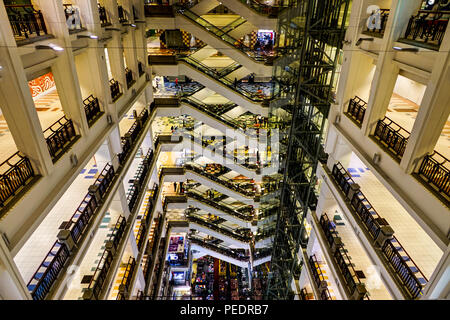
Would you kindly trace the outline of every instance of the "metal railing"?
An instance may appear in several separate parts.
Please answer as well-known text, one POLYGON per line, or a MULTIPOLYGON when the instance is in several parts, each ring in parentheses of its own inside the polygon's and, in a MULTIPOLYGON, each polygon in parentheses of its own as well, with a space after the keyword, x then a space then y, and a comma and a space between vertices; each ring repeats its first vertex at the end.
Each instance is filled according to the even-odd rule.
POLYGON ((90 96, 83 100, 84 108, 89 127, 93 124, 96 118, 101 112, 99 103, 97 98, 92 95, 90 95, 90 96))
POLYGON ((347 115, 350 117, 357 123, 361 126, 364 118, 367 107, 367 103, 357 96, 354 97, 356 98, 350 99, 349 104, 347 111, 347 115))
POLYGON ((74 140, 76 136, 75 128, 71 119, 67 119, 65 115, 64 115, 44 131, 44 136, 48 136, 45 139, 47 144, 50 155, 53 161, 55 162, 63 152, 70 142, 74 140), (52 128, 56 127, 56 129, 52 128))
MULTIPOLYGON (((89 284, 88 289, 91 289, 96 300, 100 298, 100 294, 103 288, 105 282, 114 257, 114 255, 111 250, 105 249, 97 266, 93 276, 89 284)), ((108 242, 112 243, 114 250, 117 248, 126 226, 126 221, 124 217, 120 216, 117 221, 113 230, 108 240, 108 242)))
POLYGON ((423 274, 406 251, 395 237, 392 238, 394 239, 386 240, 382 248, 383 255, 388 259, 390 265, 413 299, 420 298, 423 288, 428 281, 428 280, 423 274))
POLYGON ((108 16, 105 7, 102 6, 98 3, 97 2, 98 6, 99 18, 100 18, 101 26, 103 27, 111 24, 108 19, 108 16))
POLYGON ((323 300, 332 300, 332 298, 330 293, 328 289, 328 287, 324 288, 322 287, 327 284, 323 276, 323 272, 322 271, 315 255, 316 254, 314 254, 309 257, 309 263, 312 270, 313 279, 318 288, 320 292, 320 299, 323 300))
POLYGON ((104 168, 100 174, 97 178, 93 185, 97 187, 98 189, 99 195, 101 199, 102 199, 105 194, 108 190, 114 177, 115 173, 114 167, 111 164, 107 163, 104 168))
POLYGON ((111 79, 110 81, 109 79, 110 90, 113 103, 114 102, 120 97, 122 93, 120 90, 119 82, 113 79, 111 79))
POLYGON ((29 159, 25 156, 21 155, 19 151, 10 157, 0 164, 0 169, 2 173, 0 175, 0 209, 4 207, 7 202, 15 196, 20 189, 28 183, 35 175, 34 171, 29 159))
POLYGON ((419 10, 418 13, 410 18, 405 34, 404 39, 407 39, 426 44, 431 44, 433 49, 438 50, 443 40, 447 27, 450 14, 450 11, 441 11, 419 10))
POLYGON ((119 22, 122 23, 128 22, 128 14, 126 10, 125 11, 122 5, 118 5, 118 14, 119 22))
POLYGON ((138 61, 138 72, 140 78, 145 72, 144 67, 144 66, 142 62, 138 61))
POLYGON ((52 247, 28 283, 27 287, 31 294, 33 300, 43 300, 49 292, 53 284, 57 279, 60 272, 64 266, 70 254, 68 249, 66 245, 56 240, 52 247))
POLYGON ((426 155, 423 160, 420 166, 418 171, 418 175, 422 180, 428 184, 448 201, 450 200, 450 163, 448 159, 437 151, 435 151, 430 155, 426 155))
POLYGON ((399 125, 392 120, 385 116, 384 119, 378 121, 376 127, 373 137, 395 157, 400 161, 405 151, 408 140, 410 133, 404 129, 399 125))
MULTIPOLYGON (((403 247, 394 236, 392 239, 386 239, 381 248, 387 262, 392 268, 402 284, 404 285, 413 299, 417 298, 422 292, 423 287, 428 281, 412 259, 406 252, 403 247), (410 268, 407 272, 405 268, 410 268)), ((340 163, 333 165, 332 176, 345 196, 350 202, 352 207, 374 241, 378 238, 382 227, 388 225, 387 221, 381 218, 361 191, 354 192, 353 196, 349 197, 351 186, 354 182, 350 176, 340 163)))
POLYGON ((18 40, 22 40, 23 37, 28 38, 33 35, 37 36, 41 36, 41 34, 48 34, 44 19, 41 10, 36 10, 33 5, 5 5, 5 6, 11 26, 14 37, 18 40))
POLYGON ((134 78, 133 77, 133 73, 131 69, 127 68, 125 68, 125 73, 127 86, 128 90, 135 82, 134 78))
MULTIPOLYGON (((338 235, 336 227, 332 225, 327 215, 328 214, 323 213, 320 218, 320 224, 326 236, 329 245, 332 251, 334 250, 333 256, 337 264, 352 296, 357 288, 357 285, 362 283, 353 266, 351 261, 344 248, 344 243, 335 243, 335 239, 338 235)), ((360 300, 364 299, 368 299, 368 294, 362 295, 360 300)))
POLYGON ((84 231, 95 212, 96 208, 100 205, 99 204, 96 199, 96 197, 88 193, 82 201, 73 215, 70 220, 71 224, 69 228, 72 238, 77 245, 84 231))
POLYGON ((119 287, 119 292, 116 298, 116 300, 126 300, 126 296, 130 293, 129 291, 133 275, 136 265, 136 261, 134 257, 129 257, 129 258, 121 283, 119 287), (122 287, 124 291, 123 293, 122 291, 122 287))

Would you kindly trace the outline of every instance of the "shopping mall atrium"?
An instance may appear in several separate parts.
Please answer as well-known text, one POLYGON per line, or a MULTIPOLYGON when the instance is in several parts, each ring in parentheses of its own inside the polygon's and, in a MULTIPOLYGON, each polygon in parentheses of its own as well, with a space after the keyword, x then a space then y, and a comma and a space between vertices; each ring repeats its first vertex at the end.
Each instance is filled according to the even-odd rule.
POLYGON ((450 52, 450 0, 2 0, 0 10, 0 300, 425 300, 450 299, 450 52))

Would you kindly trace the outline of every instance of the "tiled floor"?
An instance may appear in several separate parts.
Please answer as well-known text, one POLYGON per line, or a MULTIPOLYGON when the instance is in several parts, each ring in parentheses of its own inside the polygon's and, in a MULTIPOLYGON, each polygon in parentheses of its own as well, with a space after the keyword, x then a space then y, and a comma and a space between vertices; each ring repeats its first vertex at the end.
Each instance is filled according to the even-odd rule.
MULTIPOLYGON (((419 105, 399 95, 394 93, 390 101, 388 110, 386 116, 397 123, 409 132, 411 132, 419 109, 419 105)), ((443 155, 448 159, 450 159, 450 116, 446 123, 439 139, 434 149, 443 155)))
POLYGON ((363 193, 381 217, 386 219, 396 233, 394 234, 425 276, 429 279, 443 253, 435 243, 394 197, 365 165, 359 159, 355 154, 352 154, 348 170, 354 181, 360 185, 363 193))
POLYGON ((36 270, 53 244, 57 239, 59 228, 63 221, 68 221, 73 215, 88 191, 88 187, 92 184, 99 175, 99 171, 93 159, 91 159, 84 169, 81 170, 79 175, 54 206, 48 214, 14 258, 14 259, 25 282, 27 283, 33 275, 36 270))
MULTIPOLYGON (((356 271, 361 270, 363 271, 366 278, 361 280, 361 282, 365 283, 367 289, 371 300, 381 300, 392 299, 387 289, 384 285, 377 270, 375 265, 373 265, 370 259, 367 255, 364 248, 362 247, 349 224, 342 213, 338 213, 341 218, 336 226, 336 230, 341 238, 348 256, 352 262, 353 266, 356 271)), ((328 215, 329 219, 332 220, 334 216, 328 215)))

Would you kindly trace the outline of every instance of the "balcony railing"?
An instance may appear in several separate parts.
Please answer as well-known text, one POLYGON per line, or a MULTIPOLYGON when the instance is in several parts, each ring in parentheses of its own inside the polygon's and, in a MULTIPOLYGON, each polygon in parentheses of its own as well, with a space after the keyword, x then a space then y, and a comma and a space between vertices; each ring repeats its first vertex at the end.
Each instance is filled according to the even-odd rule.
POLYGON ((140 77, 145 73, 144 66, 142 62, 138 61, 138 69, 139 77, 140 77))
POLYGON ((392 120, 385 116, 384 119, 378 121, 373 137, 377 140, 380 145, 384 147, 395 157, 397 161, 400 161, 405 151, 408 140, 410 133, 404 129, 399 125, 392 120))
POLYGON ((63 116, 44 131, 44 135, 47 143, 48 149, 54 163, 62 154, 63 154, 65 150, 71 143, 76 138, 76 134, 73 123, 71 119, 67 119, 66 116, 63 116))
POLYGON ((387 263, 394 271, 400 281, 408 291, 412 299, 417 298, 422 292, 423 287, 428 281, 409 255, 406 252, 400 243, 393 235, 393 231, 389 231, 389 225, 385 219, 381 218, 361 191, 356 190, 351 186, 356 184, 340 163, 333 165, 332 176, 345 196, 347 200, 349 200, 352 207, 376 244, 381 247, 387 263), (409 267, 409 271, 405 270, 409 267))
POLYGON ((353 120, 361 127, 365 114, 367 107, 367 103, 357 96, 354 97, 356 98, 350 99, 348 108, 346 114, 353 120))
POLYGON ((143 109, 136 120, 128 131, 123 138, 121 136, 122 151, 119 155, 118 153, 119 163, 122 165, 126 160, 132 147, 137 140, 142 130, 145 126, 149 118, 149 113, 147 109, 143 109))
POLYGON ((332 298, 327 286, 327 283, 323 276, 323 272, 322 271, 315 255, 316 254, 314 254, 309 257, 309 263, 312 270, 313 279, 319 290, 320 294, 320 299, 323 300, 332 300, 332 298))
POLYGON ((128 13, 123 8, 123 6, 119 5, 118 6, 118 15, 119 21, 120 23, 124 23, 128 22, 128 13))
POLYGON ((384 255, 388 260, 391 266, 413 299, 421 298, 423 288, 428 281, 406 251, 394 236, 393 239, 387 240, 382 247, 382 251, 384 255))
POLYGON ((110 268, 113 260, 114 256, 113 250, 116 250, 118 246, 125 229, 126 225, 126 219, 122 216, 120 216, 117 221, 113 231, 107 242, 112 244, 113 248, 105 249, 97 266, 94 274, 90 282, 88 289, 92 289, 93 296, 95 299, 99 299, 110 268), (107 250, 109 249, 114 249, 112 250, 107 250))
POLYGON ((113 79, 109 80, 111 95, 113 103, 114 102, 122 95, 122 92, 120 90, 119 82, 113 79))
POLYGON ((105 7, 101 6, 98 2, 98 9, 100 21, 101 22, 101 26, 104 27, 108 25, 111 25, 110 21, 108 20, 108 16, 105 7))
POLYGON ((65 244, 58 241, 56 241, 36 271, 27 285, 28 290, 30 291, 31 295, 34 300, 43 300, 49 292, 53 284, 57 279, 58 275, 64 266, 70 254, 69 250, 65 244))
POLYGON ((434 153, 430 155, 426 155, 423 160, 419 168, 417 176, 426 183, 448 201, 450 201, 450 163, 448 159, 437 151, 434 151, 434 153))
POLYGON ((399 39, 399 41, 404 42, 412 41, 419 46, 424 46, 434 50, 438 50, 443 40, 447 27, 450 14, 450 11, 439 11, 419 10, 418 13, 410 18, 405 34, 404 38, 399 39))
POLYGON ((41 11, 34 8, 33 5, 5 5, 14 36, 17 41, 27 39, 31 36, 40 36, 43 34, 48 34, 44 19, 41 11))
POLYGON ((126 300, 130 292, 129 291, 134 271, 136 266, 136 262, 134 258, 135 257, 130 257, 127 264, 121 283, 119 287, 119 292, 116 298, 116 300, 126 300))
POLYGON ((334 225, 332 225, 327 215, 323 213, 320 219, 320 224, 326 236, 327 240, 332 252, 333 252, 333 256, 339 268, 347 286, 350 292, 350 295, 354 295, 356 289, 360 286, 359 291, 362 294, 353 298, 360 300, 364 299, 368 299, 368 295, 366 294, 366 290, 361 287, 362 283, 352 264, 352 263, 344 248, 344 244, 340 241, 336 242, 335 240, 338 236, 338 233, 334 225))
POLYGON ((380 9, 379 16, 379 22, 377 16, 372 16, 368 18, 374 20, 373 28, 367 28, 367 30, 363 32, 363 33, 371 35, 378 37, 383 37, 390 12, 390 9, 380 9))
POLYGON ((133 77, 133 72, 128 68, 126 68, 125 71, 127 87, 128 89, 136 82, 133 77))
POLYGON ((85 112, 89 127, 94 123, 97 118, 97 117, 101 112, 98 100, 98 98, 96 98, 92 95, 89 96, 89 97, 83 100, 83 101, 85 112))
POLYGON ((2 172, 0 175, 0 209, 2 209, 13 197, 17 195, 18 191, 22 189, 26 185, 31 182, 32 179, 35 175, 33 168, 29 160, 26 156, 21 155, 20 152, 16 152, 15 154, 10 157, 0 164, 0 172, 2 172))

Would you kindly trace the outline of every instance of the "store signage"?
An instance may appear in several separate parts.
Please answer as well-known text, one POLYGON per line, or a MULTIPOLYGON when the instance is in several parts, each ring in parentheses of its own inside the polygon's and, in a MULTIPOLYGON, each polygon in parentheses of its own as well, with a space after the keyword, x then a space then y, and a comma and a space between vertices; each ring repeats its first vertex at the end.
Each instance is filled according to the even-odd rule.
POLYGON ((367 13, 370 14, 366 24, 368 29, 371 30, 377 29, 380 30, 381 28, 381 10, 379 6, 375 5, 370 5, 367 9, 367 13))

